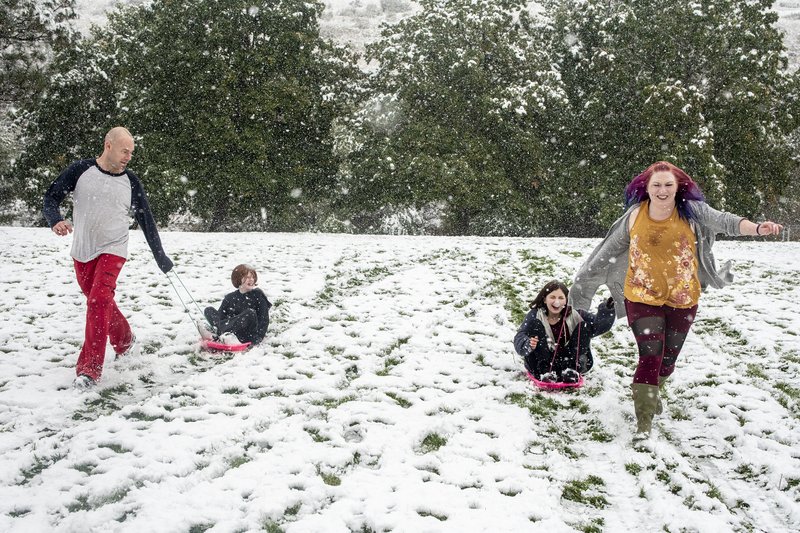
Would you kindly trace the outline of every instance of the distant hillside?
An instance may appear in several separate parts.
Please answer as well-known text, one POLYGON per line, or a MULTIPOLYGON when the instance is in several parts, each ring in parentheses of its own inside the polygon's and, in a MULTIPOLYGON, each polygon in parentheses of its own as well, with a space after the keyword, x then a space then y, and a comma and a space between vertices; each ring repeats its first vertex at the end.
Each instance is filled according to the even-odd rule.
MULTIPOLYGON (((321 19, 321 29, 323 36, 343 44, 349 44, 357 50, 363 50, 365 44, 376 40, 380 34, 380 28, 383 23, 393 23, 412 13, 419 5, 413 0, 322 0, 326 7, 321 19)), ((779 0, 773 5, 780 18, 778 25, 786 34, 785 42, 789 53, 790 63, 793 69, 800 65, 800 0, 779 0)), ((79 16, 78 26, 83 31, 87 31, 91 24, 101 24, 105 22, 105 13, 119 2, 115 0, 77 0, 77 9, 79 16)), ((143 3, 144 0, 121 0, 127 3, 143 3)))
POLYGON ((785 32, 785 37, 784 41, 789 53, 790 66, 794 69, 800 66, 800 1, 794 0, 779 0, 774 4, 774 8, 779 15, 778 27, 785 32))
MULTIPOLYGON (((322 0, 326 7, 320 21, 322 36, 343 44, 349 44, 357 50, 363 50, 365 44, 376 40, 380 34, 380 28, 383 23, 393 23, 412 13, 419 5, 412 0, 322 0)), ((138 4, 144 3, 145 0, 77 0, 78 26, 81 31, 87 31, 92 24, 99 25, 105 22, 105 13, 119 3, 138 4)))

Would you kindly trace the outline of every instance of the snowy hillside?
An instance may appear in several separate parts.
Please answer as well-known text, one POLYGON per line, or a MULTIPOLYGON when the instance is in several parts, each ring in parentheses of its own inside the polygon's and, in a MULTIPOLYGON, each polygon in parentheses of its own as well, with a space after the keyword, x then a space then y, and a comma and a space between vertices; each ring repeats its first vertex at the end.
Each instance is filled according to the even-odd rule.
MULTIPOLYGON (((393 23, 407 15, 413 13, 417 6, 415 0, 322 0, 326 7, 320 21, 322 35, 344 44, 349 44, 358 50, 363 50, 364 45, 377 39, 380 34, 380 25, 384 23, 393 23)), ((776 0, 773 7, 780 17, 778 25, 786 34, 785 43, 789 52, 790 62, 795 69, 800 61, 800 0, 776 0)), ((105 20, 105 12, 119 2, 140 3, 146 0, 77 0, 78 26, 84 31, 92 24, 102 24, 105 20)))
POLYGON ((0 475, 0 531, 294 532, 649 531, 797 531, 800 527, 800 321, 797 311, 800 244, 725 241, 717 244, 718 260, 735 259, 736 284, 704 295, 698 321, 689 336, 649 447, 631 447, 633 415, 628 389, 635 361, 632 337, 623 322, 594 342, 596 365, 583 389, 569 394, 534 391, 512 353, 511 339, 518 324, 511 318, 544 282, 554 277, 570 279, 595 240, 401 237, 294 234, 162 234, 165 246, 200 305, 216 304, 229 288, 229 269, 243 261, 258 268, 260 285, 275 304, 267 341, 249 352, 230 357, 199 352, 194 331, 138 232, 132 233, 131 258, 123 270, 116 296, 143 345, 142 355, 107 363, 99 389, 82 395, 69 388, 82 338, 84 304, 71 269, 69 243, 44 229, 0 228, 4 250, 0 271, 0 475))
POLYGON ((777 0, 773 7, 780 17, 777 25, 785 33, 784 43, 788 50, 790 64, 793 68, 797 68, 800 64, 800 1, 796 0, 777 0))
MULTIPOLYGON (((320 19, 320 28, 323 37, 330 38, 339 43, 352 45, 355 50, 363 50, 365 44, 374 41, 379 37, 381 23, 393 23, 414 11, 418 5, 412 0, 322 0, 326 7, 320 19)), ((105 20, 105 12, 119 3, 139 4, 147 0, 77 0, 76 9, 79 18, 77 24, 82 31, 86 31, 92 24, 103 24, 105 20)))

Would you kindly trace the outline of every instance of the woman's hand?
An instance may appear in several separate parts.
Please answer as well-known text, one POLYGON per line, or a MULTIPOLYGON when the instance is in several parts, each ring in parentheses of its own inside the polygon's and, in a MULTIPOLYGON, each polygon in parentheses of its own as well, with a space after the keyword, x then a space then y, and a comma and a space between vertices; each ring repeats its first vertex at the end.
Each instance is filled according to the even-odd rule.
POLYGON ((538 337, 531 337, 530 340, 530 346, 532 350, 535 349, 538 344, 539 340, 538 337))
POLYGON ((780 233, 783 229, 783 225, 770 221, 766 221, 761 223, 757 224, 756 229, 756 234, 760 236, 771 235, 776 235, 780 233))

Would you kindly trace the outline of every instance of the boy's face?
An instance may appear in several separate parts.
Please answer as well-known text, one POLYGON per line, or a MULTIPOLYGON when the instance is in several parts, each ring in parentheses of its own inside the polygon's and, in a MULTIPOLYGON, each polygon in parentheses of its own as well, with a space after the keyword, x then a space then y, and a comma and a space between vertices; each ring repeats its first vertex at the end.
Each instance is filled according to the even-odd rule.
POLYGON ((256 283, 254 274, 249 271, 243 279, 239 287, 240 292, 246 293, 252 290, 256 287, 256 283))

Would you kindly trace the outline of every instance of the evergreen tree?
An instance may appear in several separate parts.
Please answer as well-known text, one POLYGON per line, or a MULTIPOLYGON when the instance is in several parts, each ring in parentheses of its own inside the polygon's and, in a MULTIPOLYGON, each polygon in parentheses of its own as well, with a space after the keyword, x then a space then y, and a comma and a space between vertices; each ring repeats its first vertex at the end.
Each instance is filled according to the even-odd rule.
POLYGON ((237 0, 160 0, 147 5, 122 8, 110 15, 108 25, 96 32, 63 63, 91 74, 76 81, 68 73, 56 79, 52 99, 38 109, 27 162, 32 168, 36 159, 42 161, 40 174, 53 174, 52 160, 61 158, 66 147, 83 146, 83 133, 46 132, 42 125, 70 118, 82 132, 117 123, 127 125, 137 139, 137 148, 133 166, 145 180, 156 213, 162 217, 185 210, 207 221, 209 229, 244 228, 292 229, 312 224, 336 174, 337 162, 332 153, 331 131, 334 119, 346 102, 347 86, 356 71, 345 51, 320 40, 317 20, 322 4, 300 0, 267 0, 260 2, 237 0), (61 143, 62 151, 53 150, 53 142, 61 143))
POLYGON ((536 204, 535 183, 552 170, 546 155, 564 96, 558 77, 550 68, 536 42, 533 19, 522 0, 477 0, 471 3, 457 0, 423 0, 421 11, 384 30, 380 40, 368 47, 367 57, 378 65, 369 80, 369 99, 351 121, 354 147, 341 183, 346 193, 343 200, 358 228, 373 223, 385 207, 413 207, 438 206, 444 217, 443 231, 449 233, 509 234, 530 232, 534 221, 529 212, 542 212, 536 204))
POLYGON ((0 203, 5 203, 13 196, 9 177, 7 173, 9 163, 17 155, 20 145, 20 123, 10 116, 19 108, 31 105, 31 100, 38 98, 46 84, 50 71, 48 67, 54 53, 70 45, 76 36, 69 25, 74 18, 74 0, 4 0, 0 5, 0 203))
POLYGON ((74 0, 4 0, 0 6, 0 109, 5 110, 20 103, 27 98, 41 90, 46 81, 46 66, 53 52, 69 44, 74 36, 69 23, 74 17, 74 0))
POLYGON ((711 204, 749 216, 758 216, 764 199, 781 193, 795 165, 789 135, 797 126, 797 79, 788 73, 782 37, 774 26, 777 16, 770 10, 771 0, 702 0, 688 3, 663 0, 646 2, 594 0, 546 1, 553 24, 547 36, 570 98, 569 141, 562 152, 558 182, 573 183, 583 192, 577 206, 588 220, 593 213, 601 214, 590 232, 598 233, 620 214, 623 187, 637 173, 656 160, 667 159, 686 169, 699 183, 711 204))

